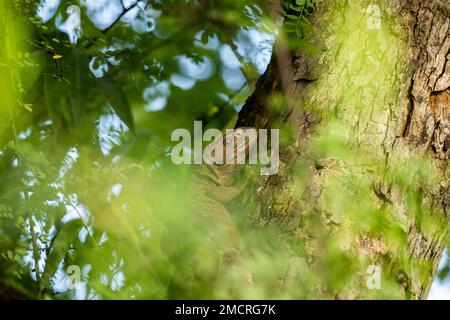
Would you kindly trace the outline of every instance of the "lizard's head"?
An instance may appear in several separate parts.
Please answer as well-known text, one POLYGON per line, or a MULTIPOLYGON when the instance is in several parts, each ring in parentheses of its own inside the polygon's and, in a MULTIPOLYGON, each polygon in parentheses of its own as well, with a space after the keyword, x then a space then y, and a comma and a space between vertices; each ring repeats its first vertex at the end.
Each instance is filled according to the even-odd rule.
MULTIPOLYGON (((211 156, 215 157, 215 152, 218 150, 222 150, 223 154, 224 165, 233 164, 237 162, 238 157, 247 156, 256 144, 257 140, 257 131, 255 128, 247 127, 235 128, 233 132, 229 132, 221 136, 208 146, 208 148, 212 148, 211 156)), ((221 165, 214 161, 216 165, 221 165)))

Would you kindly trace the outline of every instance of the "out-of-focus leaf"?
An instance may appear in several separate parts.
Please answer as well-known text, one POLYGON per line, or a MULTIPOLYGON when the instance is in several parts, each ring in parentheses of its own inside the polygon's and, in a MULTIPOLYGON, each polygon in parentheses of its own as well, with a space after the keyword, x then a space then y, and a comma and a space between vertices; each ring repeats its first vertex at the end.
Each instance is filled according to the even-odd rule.
POLYGON ((50 279, 55 273, 60 263, 67 253, 73 241, 74 241, 83 225, 82 220, 76 219, 78 220, 73 220, 63 225, 59 231, 55 236, 51 250, 46 261, 45 269, 42 277, 43 283, 47 285, 50 279))
POLYGON ((441 269, 438 273, 438 278, 442 281, 446 279, 449 275, 450 271, 450 267, 447 265, 445 266, 443 266, 445 267, 441 269))
POLYGON ((133 133, 135 129, 134 119, 130 105, 126 95, 123 91, 121 87, 110 77, 106 75, 103 78, 97 79, 98 84, 106 98, 109 102, 116 113, 133 133))

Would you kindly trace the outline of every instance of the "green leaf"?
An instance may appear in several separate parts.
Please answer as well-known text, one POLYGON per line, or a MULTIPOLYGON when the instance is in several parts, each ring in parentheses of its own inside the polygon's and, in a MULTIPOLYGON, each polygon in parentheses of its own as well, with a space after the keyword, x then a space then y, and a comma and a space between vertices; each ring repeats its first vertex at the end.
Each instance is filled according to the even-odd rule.
POLYGON ((132 112, 130 104, 125 93, 117 82, 107 75, 104 76, 104 77, 97 79, 98 84, 106 98, 109 102, 115 112, 128 127, 133 133, 135 130, 134 118, 132 112))
POLYGON ((299 17, 294 15, 288 14, 285 16, 289 19, 294 20, 298 20, 299 18, 299 17))
POLYGON ((72 220, 65 224, 61 228, 54 238, 50 253, 46 261, 45 269, 42 276, 42 279, 45 285, 48 285, 51 278, 55 273, 59 265, 67 253, 70 248, 70 246, 76 238, 83 225, 82 220, 76 219, 78 220, 72 220))
POLYGON ((301 12, 302 11, 302 7, 301 6, 297 6, 293 4, 290 4, 289 8, 297 12, 301 12))

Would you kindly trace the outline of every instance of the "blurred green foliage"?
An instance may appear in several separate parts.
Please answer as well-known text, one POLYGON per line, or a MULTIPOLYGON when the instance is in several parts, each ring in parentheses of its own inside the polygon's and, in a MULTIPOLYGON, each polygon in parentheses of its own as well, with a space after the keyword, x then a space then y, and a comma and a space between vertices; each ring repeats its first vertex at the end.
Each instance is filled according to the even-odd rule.
MULTIPOLYGON (((303 107, 321 113, 328 122, 312 139, 309 156, 296 165, 293 190, 301 198, 305 193, 310 168, 325 158, 334 159, 344 170, 330 178, 320 201, 321 208, 306 208, 299 222, 306 234, 279 239, 285 230, 274 224, 251 229, 246 222, 253 213, 236 207, 234 214, 242 233, 241 245, 247 254, 247 267, 258 281, 253 285, 243 283, 241 271, 232 269, 218 275, 215 258, 200 234, 188 228, 192 219, 184 203, 186 167, 173 165, 169 157, 171 132, 177 128, 193 129, 193 120, 203 120, 205 126, 219 128, 232 125, 239 109, 251 92, 264 64, 255 60, 258 52, 271 49, 273 39, 280 30, 262 0, 214 1, 165 0, 157 1, 99 1, 95 7, 90 0, 71 1, 61 0, 53 12, 40 1, 14 0, 0 5, 0 89, 3 93, 0 102, 0 279, 33 297, 93 299, 104 298, 304 298, 312 291, 319 296, 325 291, 331 297, 364 274, 371 261, 339 247, 348 240, 346 234, 326 233, 321 227, 318 211, 327 213, 332 222, 351 224, 345 231, 357 234, 368 233, 384 239, 401 253, 406 234, 390 219, 390 208, 374 195, 373 182, 379 180, 404 192, 409 213, 421 215, 424 207, 417 195, 423 186, 434 183, 432 172, 421 159, 385 169, 382 155, 359 157, 364 148, 352 141, 352 134, 339 117, 339 101, 355 112, 361 108, 351 87, 328 78, 313 88, 325 91, 326 103, 307 101, 303 107), (71 33, 61 27, 71 17, 66 8, 75 4, 81 7, 81 24, 74 44, 71 33), (306 245, 313 234, 323 253, 317 268, 309 268, 310 253, 306 245), (69 266, 78 266, 81 272, 81 286, 68 288, 69 266), (358 171, 370 166, 368 178, 360 182, 358 171), (336 110, 321 110, 320 106, 331 104, 336 102, 336 110), (326 279, 327 288, 317 288, 317 283, 326 279), (326 81, 337 83, 333 91, 326 81), (256 44, 253 39, 260 37, 264 40, 256 44), (108 11, 112 17, 104 24, 108 11)), ((303 36, 309 29, 308 17, 315 7, 315 0, 282 1, 286 17, 284 31, 297 37, 297 44, 306 46, 303 36)), ((359 14, 350 12, 346 21, 336 21, 336 32, 348 41, 348 52, 364 55, 357 46, 361 32, 348 30, 359 14)), ((374 38, 374 45, 368 49, 375 56, 395 46, 389 37, 374 38)), ((386 278, 386 291, 367 293, 379 297, 401 297, 392 278, 386 278)), ((381 78, 393 71, 388 53, 384 69, 377 73, 370 68, 362 75, 375 74, 381 78)), ((393 90, 388 83, 368 93, 376 101, 378 92, 393 90)), ((442 224, 438 215, 435 220, 426 219, 420 229, 442 224)), ((347 56, 341 52, 336 59, 338 68, 348 64, 347 56)), ((410 268, 399 253, 399 268, 410 268)), ((355 64, 355 75, 361 69, 363 62, 355 64)), ((380 83, 380 78, 366 80, 380 83)), ((379 97, 390 96, 384 92, 379 97)))
MULTIPOLYGON (((41 1, 15 0, 1 5, 1 73, 2 99, 0 229, 1 277, 7 283, 34 297, 77 298, 163 298, 176 294, 169 289, 174 277, 188 264, 174 263, 163 249, 161 240, 169 225, 188 219, 182 203, 186 168, 174 166, 168 156, 171 144, 170 135, 174 128, 192 128, 193 120, 203 120, 206 126, 222 128, 236 117, 236 112, 248 96, 259 73, 254 54, 249 32, 275 33, 275 27, 257 1, 123 1, 41 1), (82 269, 82 287, 75 290, 67 287, 67 268, 73 264, 82 269), (81 8, 80 28, 73 34, 64 25, 72 19, 69 6, 76 4, 81 8), (234 82, 225 82, 234 77, 234 82)), ((184 243, 187 251, 190 247, 189 241, 176 239, 177 246, 184 243)), ((266 37, 264 48, 270 51, 270 37, 266 37)), ((170 248, 172 239, 164 240, 170 248)))

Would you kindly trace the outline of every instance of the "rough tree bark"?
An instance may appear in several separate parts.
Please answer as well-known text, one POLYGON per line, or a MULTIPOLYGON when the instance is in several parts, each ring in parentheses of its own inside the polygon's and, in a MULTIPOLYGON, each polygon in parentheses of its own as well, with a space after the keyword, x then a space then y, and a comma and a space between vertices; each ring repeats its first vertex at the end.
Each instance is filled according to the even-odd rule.
POLYGON ((449 213, 450 106, 450 4, 447 0, 318 1, 318 7, 312 18, 312 34, 307 37, 317 50, 312 54, 300 50, 287 55, 276 45, 272 59, 265 73, 256 84, 256 89, 239 114, 237 126, 254 126, 258 128, 282 128, 281 165, 279 175, 262 178, 254 184, 255 200, 242 199, 240 205, 245 207, 251 200, 258 204, 258 211, 249 213, 249 220, 256 225, 276 224, 297 238, 306 248, 308 259, 293 264, 291 278, 300 278, 306 272, 320 268, 333 272, 339 268, 323 251, 325 238, 330 235, 337 239, 338 254, 344 256, 350 251, 356 254, 360 269, 336 271, 335 276, 341 277, 350 272, 357 275, 338 285, 330 285, 325 270, 305 293, 305 297, 342 298, 390 297, 419 299, 426 298, 446 241, 449 213), (336 144, 343 140, 349 149, 355 151, 355 157, 350 160, 344 155, 317 154, 311 151, 324 133, 331 137, 337 136, 336 144), (377 210, 361 213, 362 204, 356 203, 340 206, 341 198, 351 199, 356 191, 348 186, 355 182, 368 193, 363 196, 377 210), (380 265, 383 274, 381 290, 369 290, 366 285, 367 265, 380 265), (355 228, 356 219, 370 219, 385 212, 387 221, 381 232, 371 232, 370 228, 355 228), (400 171, 408 175, 422 159, 430 169, 421 177, 420 172, 411 179, 397 183, 391 177, 400 171), (276 98, 281 92, 285 99, 281 106, 276 98), (303 187, 297 187, 300 171, 303 187), (339 123, 338 132, 330 123, 339 123), (390 237, 397 231, 400 238, 390 237), (311 219, 316 222, 312 228, 311 219))

